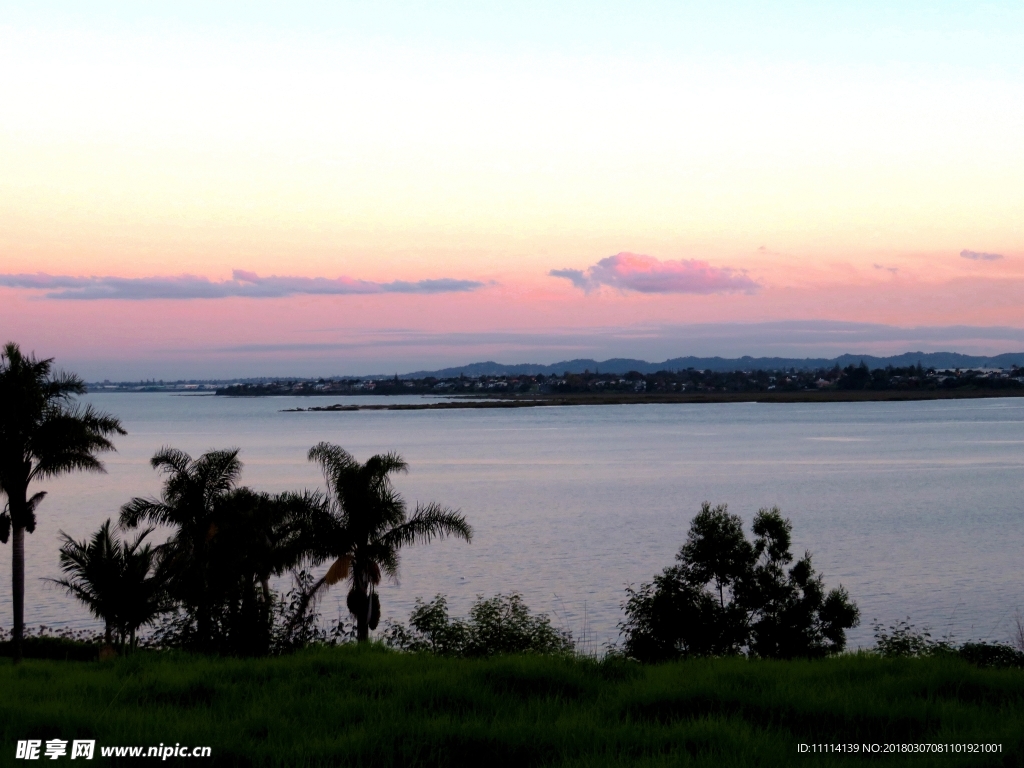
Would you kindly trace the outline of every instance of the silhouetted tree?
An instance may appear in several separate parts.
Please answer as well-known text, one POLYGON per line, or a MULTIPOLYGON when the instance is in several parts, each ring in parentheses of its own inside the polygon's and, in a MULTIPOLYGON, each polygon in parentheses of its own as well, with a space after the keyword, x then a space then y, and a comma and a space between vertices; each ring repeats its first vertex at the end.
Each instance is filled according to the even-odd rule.
POLYGON ((636 589, 628 588, 625 606, 626 619, 621 625, 627 654, 639 660, 653 662, 688 656, 728 655, 745 651, 751 655, 775 658, 813 657, 841 651, 845 648, 845 630, 858 624, 860 612, 842 587, 825 592, 822 577, 814 573, 809 552, 791 567, 791 523, 783 518, 778 508, 760 510, 753 521, 754 543, 747 542, 739 516, 729 514, 724 504, 714 508, 706 502, 691 524, 687 539, 676 558, 678 563, 636 589))
POLYGON ((41 491, 29 496, 29 488, 34 482, 74 471, 105 471, 96 454, 115 449, 109 437, 126 434, 117 418, 96 411, 90 406, 82 407, 72 404, 72 398, 85 392, 83 380, 71 374, 52 374, 52 359, 39 360, 24 355, 17 344, 9 341, 0 353, 0 492, 7 500, 0 517, 0 543, 12 538, 12 561, 13 653, 15 662, 21 661, 24 630, 25 534, 35 531, 37 507, 46 494, 41 491))
POLYGON ((407 516, 406 503, 393 487, 390 477, 395 473, 407 471, 407 464, 400 456, 392 453, 373 455, 362 464, 341 447, 327 443, 320 443, 309 450, 308 459, 321 465, 328 491, 325 505, 311 521, 308 531, 309 553, 314 565, 333 559, 333 563, 325 575, 315 583, 309 594, 310 601, 331 585, 347 580, 350 586, 346 604, 357 623, 357 639, 362 642, 368 639, 369 630, 376 628, 380 617, 380 604, 376 589, 383 575, 395 578, 398 572, 400 549, 406 545, 451 536, 468 541, 472 539, 472 528, 460 513, 433 503, 417 507, 411 516, 407 516))
POLYGON ((111 533, 111 522, 109 518, 90 539, 78 542, 61 530, 62 544, 59 561, 66 578, 52 580, 86 606, 94 616, 105 621, 105 642, 112 645, 115 632, 120 646, 136 647, 138 628, 153 622, 159 614, 169 609, 170 604, 166 591, 166 576, 158 568, 156 554, 152 546, 143 541, 154 529, 145 530, 129 543, 111 533))
POLYGON ((850 365, 843 369, 843 374, 837 382, 837 388, 844 390, 862 390, 870 387, 871 383, 871 373, 867 365, 862 360, 858 366, 850 365))
POLYGON ((210 541, 210 563, 212 600, 220 615, 220 630, 227 651, 244 655, 259 655, 269 652, 272 637, 275 594, 270 587, 270 579, 296 567, 305 555, 305 530, 311 511, 322 506, 322 499, 314 494, 285 493, 276 495, 255 492, 245 487, 231 491, 216 508, 214 521, 217 531, 210 541))
POLYGON ((679 657, 728 655, 740 652, 748 633, 746 613, 734 596, 749 571, 753 550, 743 533, 741 518, 728 513, 726 504, 713 507, 706 501, 692 521, 687 538, 676 558, 678 564, 665 570, 650 583, 644 584, 638 589, 627 588, 626 620, 621 626, 626 637, 626 650, 629 655, 645 661, 661 661, 679 657))
POLYGON ((755 539, 753 550, 754 564, 741 592, 740 601, 750 617, 750 651, 757 656, 776 658, 814 657, 842 651, 845 647, 845 630, 859 624, 859 611, 842 586, 826 593, 822 576, 816 575, 808 552, 789 569, 794 556, 790 553, 792 524, 782 517, 779 507, 760 510, 752 522, 755 539))
POLYGON ((167 475, 160 499, 136 497, 121 508, 121 525, 127 528, 135 527, 144 522, 169 526, 174 529, 170 539, 161 547, 161 555, 171 576, 171 595, 195 611, 198 648, 209 650, 213 639, 212 610, 215 599, 210 563, 211 544, 218 531, 217 520, 219 509, 229 497, 240 475, 242 466, 237 457, 238 449, 209 452, 194 460, 186 452, 171 448, 164 448, 151 459, 151 466, 167 475))

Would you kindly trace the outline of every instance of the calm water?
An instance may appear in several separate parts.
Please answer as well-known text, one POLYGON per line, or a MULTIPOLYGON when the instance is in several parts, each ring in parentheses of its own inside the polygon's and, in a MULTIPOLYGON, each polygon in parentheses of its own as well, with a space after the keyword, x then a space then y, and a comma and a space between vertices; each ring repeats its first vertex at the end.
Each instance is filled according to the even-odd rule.
MULTIPOLYGON (((870 645, 873 618, 888 623, 909 615, 916 624, 961 639, 1008 639, 1015 611, 1024 609, 1024 585, 1017 568, 1024 543, 1024 399, 902 403, 806 404, 639 405, 498 410, 329 413, 281 413, 281 409, 310 403, 290 398, 237 399, 159 394, 96 394, 89 401, 121 418, 129 433, 107 460, 109 474, 70 477, 48 483, 36 533, 28 537, 28 623, 97 626, 76 603, 40 579, 57 575, 58 529, 82 539, 132 496, 158 494, 161 482, 147 461, 162 445, 176 446, 194 454, 231 445, 242 448, 245 483, 267 491, 320 487, 319 471, 304 459, 307 448, 321 440, 336 442, 363 459, 375 452, 397 450, 412 469, 396 483, 408 500, 437 501, 462 509, 477 531, 473 543, 441 542, 404 551, 400 583, 382 589, 384 615, 405 619, 415 598, 446 593, 456 613, 465 612, 474 596, 519 590, 532 608, 549 612, 558 626, 587 633, 596 645, 617 638, 625 585, 646 580, 672 561, 702 500, 727 503, 748 522, 759 507, 777 505, 794 521, 795 551, 810 550, 830 587, 842 582, 861 607, 864 621, 851 635, 852 645, 870 645)), ((10 617, 9 546, 0 546, 0 610, 7 625, 10 617)), ((344 598, 341 589, 322 604, 328 619, 338 614, 344 598)))

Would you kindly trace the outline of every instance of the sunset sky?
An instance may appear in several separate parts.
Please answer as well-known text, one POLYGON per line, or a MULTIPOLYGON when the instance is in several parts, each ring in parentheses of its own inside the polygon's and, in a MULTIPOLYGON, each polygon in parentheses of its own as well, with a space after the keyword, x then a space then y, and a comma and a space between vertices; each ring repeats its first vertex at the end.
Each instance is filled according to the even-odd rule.
POLYGON ((491 359, 511 363, 620 356, 889 354, 913 350, 994 353, 1024 349, 1024 4, 966 2, 518 2, 510 3, 7 2, 0 9, 0 335, 93 379, 390 373, 491 359))

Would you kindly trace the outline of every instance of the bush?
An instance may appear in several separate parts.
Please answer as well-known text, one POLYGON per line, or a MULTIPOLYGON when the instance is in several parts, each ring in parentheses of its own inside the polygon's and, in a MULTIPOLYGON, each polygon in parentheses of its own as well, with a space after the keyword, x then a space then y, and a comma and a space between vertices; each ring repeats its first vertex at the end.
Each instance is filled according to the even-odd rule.
POLYGON ((927 629, 918 630, 907 619, 885 628, 879 622, 874 625, 875 644, 874 651, 883 657, 892 658, 916 658, 943 655, 955 656, 978 667, 997 668, 1024 667, 1024 652, 1008 644, 981 642, 967 642, 958 646, 948 637, 937 641, 932 639, 927 629))
POLYGON ((882 624, 876 623, 873 628, 876 641, 874 649, 879 655, 889 658, 908 658, 929 656, 944 652, 954 652, 954 647, 948 638, 938 641, 932 640, 930 632, 925 629, 919 630, 909 622, 909 617, 907 621, 899 621, 885 629, 882 624))
POLYGON ((998 643, 971 642, 961 645, 957 650, 957 656, 979 667, 1004 668, 1014 667, 1019 668, 1024 668, 1024 652, 1009 645, 998 643))
POLYGON ((389 622, 383 638, 386 644, 401 650, 459 657, 482 657, 512 653, 562 654, 574 652, 575 645, 570 634, 553 628, 546 614, 531 614, 520 594, 514 593, 507 595, 500 594, 488 599, 479 596, 471 609, 468 620, 448 617, 447 598, 439 594, 430 602, 416 601, 416 606, 410 615, 408 628, 397 622, 389 622))
MULTIPOLYGON (((66 628, 55 629, 41 625, 36 631, 26 629, 23 639, 23 654, 24 658, 81 661, 92 661, 97 659, 103 644, 103 634, 66 628)), ((13 656, 13 645, 9 630, 0 626, 0 656, 7 657, 13 656)))

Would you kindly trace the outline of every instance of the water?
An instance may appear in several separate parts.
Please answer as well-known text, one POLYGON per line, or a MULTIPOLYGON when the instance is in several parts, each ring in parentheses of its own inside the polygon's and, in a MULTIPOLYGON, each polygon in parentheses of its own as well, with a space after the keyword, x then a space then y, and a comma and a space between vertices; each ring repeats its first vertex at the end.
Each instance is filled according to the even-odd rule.
MULTIPOLYGON (((1024 399, 892 403, 639 405, 391 412, 283 413, 280 409, 309 405, 311 401, 288 398, 239 399, 161 394, 95 394, 88 401, 120 417, 129 433, 107 459, 107 475, 78 475, 47 482, 36 533, 27 537, 27 623, 99 627, 78 604, 40 579, 57 575, 58 529, 83 539, 133 495, 157 495, 161 481, 147 461, 162 446, 176 446, 196 455, 208 449, 238 446, 245 464, 243 482, 265 491, 321 487, 317 467, 304 460, 308 448, 322 439, 340 444, 363 460, 376 451, 397 450, 411 466, 396 484, 410 502, 435 500, 462 510, 476 530, 472 545, 450 540, 409 548, 402 555, 401 583, 382 588, 383 615, 406 619, 415 598, 447 593, 454 612, 463 614, 475 596, 519 590, 532 608, 552 614, 555 625, 587 634, 593 648, 617 638, 625 585, 646 580, 671 563, 702 500, 725 502, 748 523, 759 507, 779 505, 794 524, 794 552, 810 550, 829 587, 842 583, 861 608, 864 621, 850 636, 852 645, 871 645, 873 619, 888 623, 907 617, 939 636, 950 632, 958 639, 1008 640, 1016 609, 1024 609, 1024 585, 1016 569, 1024 543, 1024 399)), ((6 625, 10 617, 9 545, 0 547, 0 608, 6 625)), ((340 589, 322 604, 327 619, 341 614, 344 595, 340 589)))

